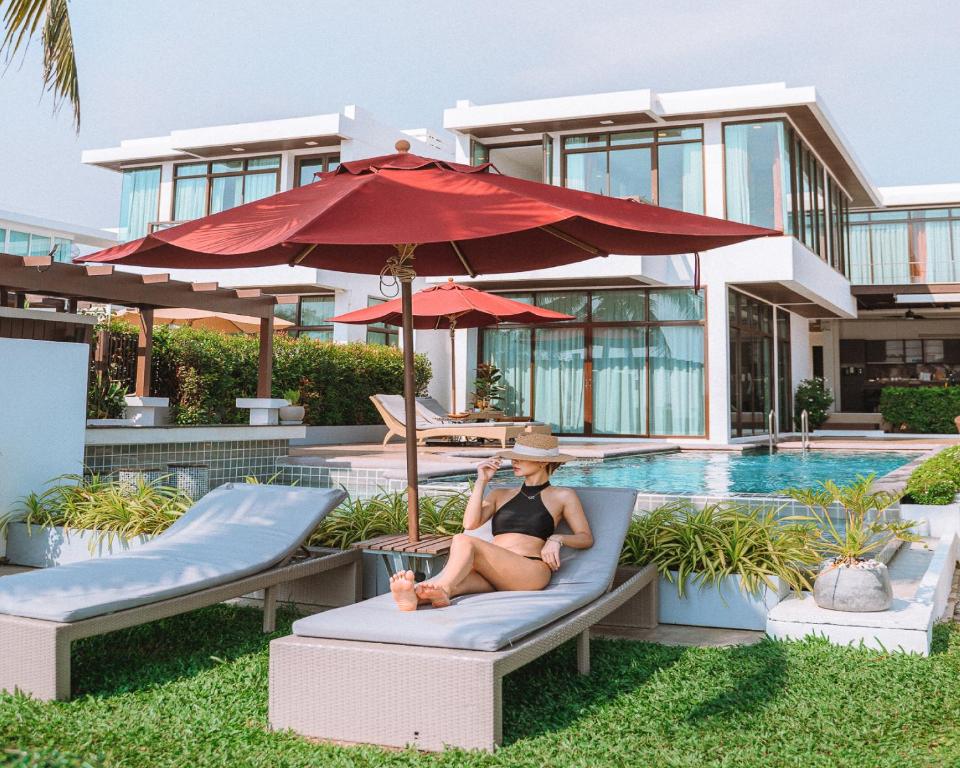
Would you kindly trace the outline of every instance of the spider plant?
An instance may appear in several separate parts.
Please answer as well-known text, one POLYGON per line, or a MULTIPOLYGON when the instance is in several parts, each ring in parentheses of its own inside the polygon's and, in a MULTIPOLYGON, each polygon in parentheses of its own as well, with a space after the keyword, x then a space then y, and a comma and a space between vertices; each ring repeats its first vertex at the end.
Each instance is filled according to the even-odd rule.
POLYGON ((807 568, 819 561, 819 555, 812 545, 814 535, 808 526, 783 523, 776 508, 753 508, 731 503, 708 504, 698 509, 688 501, 678 501, 663 506, 633 521, 629 530, 620 563, 635 565, 653 563, 664 578, 677 586, 678 594, 683 597, 688 582, 700 586, 718 586, 727 576, 740 576, 740 590, 758 596, 765 586, 776 590, 775 578, 779 578, 797 592, 811 588, 807 568))
MULTIPOLYGON (((311 544, 345 549, 357 542, 382 535, 403 533, 407 526, 407 509, 406 496, 402 493, 382 491, 370 498, 348 498, 324 519, 310 539, 311 544)), ((428 534, 451 535, 462 531, 462 520, 467 498, 463 493, 445 497, 424 497, 420 499, 420 524, 422 532, 428 534)))
POLYGON ((104 543, 112 544, 115 538, 128 539, 143 535, 156 535, 165 530, 191 506, 192 502, 189 497, 177 488, 164 485, 165 476, 149 483, 141 478, 134 486, 121 485, 97 473, 86 477, 78 475, 63 475, 51 481, 47 489, 39 493, 31 493, 19 501, 10 513, 0 516, 0 533, 13 521, 26 522, 30 534, 33 526, 46 527, 63 527, 65 531, 82 530, 94 532, 89 547, 91 552, 104 543))
POLYGON ((836 566, 849 566, 864 560, 895 538, 916 542, 920 538, 910 532, 916 522, 888 518, 887 512, 903 495, 902 491, 872 491, 872 485, 875 475, 858 476, 856 481, 842 487, 831 481, 819 482, 816 487, 787 489, 783 493, 806 507, 807 513, 783 518, 803 524, 813 524, 817 533, 816 548, 836 566), (844 511, 843 525, 837 525, 829 510, 839 505, 844 511))

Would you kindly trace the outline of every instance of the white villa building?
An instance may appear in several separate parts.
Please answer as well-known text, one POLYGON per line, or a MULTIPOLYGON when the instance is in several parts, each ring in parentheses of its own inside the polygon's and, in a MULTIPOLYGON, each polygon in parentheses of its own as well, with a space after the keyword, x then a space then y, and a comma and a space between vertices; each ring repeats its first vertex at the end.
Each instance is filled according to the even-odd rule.
POLYGON ((17 256, 46 256, 52 252, 55 261, 69 261, 76 256, 116 244, 110 233, 96 229, 0 209, 0 252, 17 256))
MULTIPOLYGON (((342 160, 391 153, 398 137, 410 139, 414 153, 472 163, 491 162, 502 173, 778 229, 785 235, 710 251, 702 256, 702 290, 692 291, 693 258, 612 256, 552 270, 477 277, 474 285, 575 315, 575 322, 535 328, 505 326, 458 333, 458 392, 468 393, 477 361, 492 361, 505 372, 507 412, 547 421, 558 434, 591 437, 652 437, 718 443, 766 434, 771 410, 781 432, 792 430, 792 395, 799 380, 822 374, 835 394, 836 424, 871 423, 881 388, 888 384, 933 386, 960 378, 960 184, 888 188, 874 187, 813 88, 763 85, 669 93, 642 90, 484 105, 461 101, 443 113, 443 130, 394 130, 354 106, 336 114, 186 130, 83 153, 83 161, 124 174, 118 222, 122 240, 307 183, 342 160)), ((390 329, 329 325, 327 317, 381 300, 378 279, 299 267, 209 272, 176 271, 175 278, 201 279, 301 296, 297 304, 280 307, 298 335, 396 344, 390 329)), ((433 394, 446 403, 448 389, 445 333, 417 332, 415 345, 434 360, 433 394)))

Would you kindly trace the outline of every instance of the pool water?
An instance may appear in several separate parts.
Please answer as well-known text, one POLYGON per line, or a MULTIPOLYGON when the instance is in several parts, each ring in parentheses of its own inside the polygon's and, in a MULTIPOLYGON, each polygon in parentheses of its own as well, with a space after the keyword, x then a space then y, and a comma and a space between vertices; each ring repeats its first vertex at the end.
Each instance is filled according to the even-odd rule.
MULTIPOLYGON (((673 453, 620 457, 594 463, 570 464, 559 468, 551 480, 558 485, 581 486, 629 487, 648 493, 691 493, 695 494, 764 493, 774 494, 783 489, 793 487, 813 487, 818 481, 831 480, 842 485, 855 480, 858 475, 884 475, 909 462, 913 457, 910 453, 821 451, 770 453, 743 453, 727 451, 682 451, 673 453)), ((503 473, 504 477, 512 477, 512 473, 503 473)))

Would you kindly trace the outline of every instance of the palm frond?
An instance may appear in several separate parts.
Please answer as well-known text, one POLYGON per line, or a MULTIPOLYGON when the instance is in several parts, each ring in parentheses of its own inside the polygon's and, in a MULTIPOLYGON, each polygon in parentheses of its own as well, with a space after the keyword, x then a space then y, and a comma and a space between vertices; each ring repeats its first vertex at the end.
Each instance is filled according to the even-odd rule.
POLYGON ((79 84, 75 52, 67 0, 0 0, 0 8, 4 8, 3 19, 6 32, 0 45, 0 55, 4 55, 8 62, 19 52, 25 53, 30 42, 40 31, 43 50, 43 88, 53 95, 55 113, 60 110, 65 100, 71 104, 75 129, 79 131, 80 119, 79 84))

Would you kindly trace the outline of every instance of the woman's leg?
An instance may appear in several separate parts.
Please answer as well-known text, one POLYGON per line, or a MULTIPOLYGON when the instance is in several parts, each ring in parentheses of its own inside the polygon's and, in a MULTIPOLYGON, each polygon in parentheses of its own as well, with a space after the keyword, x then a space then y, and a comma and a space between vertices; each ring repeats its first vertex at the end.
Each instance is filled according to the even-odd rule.
POLYGON ((419 597, 429 599, 436 608, 448 604, 451 597, 472 592, 499 590, 541 590, 549 583, 551 572, 541 561, 535 561, 493 544, 465 534, 458 534, 453 540, 447 564, 437 576, 416 586, 416 592, 419 597))

